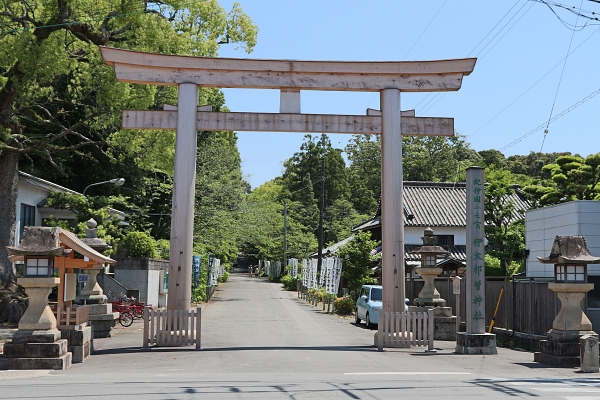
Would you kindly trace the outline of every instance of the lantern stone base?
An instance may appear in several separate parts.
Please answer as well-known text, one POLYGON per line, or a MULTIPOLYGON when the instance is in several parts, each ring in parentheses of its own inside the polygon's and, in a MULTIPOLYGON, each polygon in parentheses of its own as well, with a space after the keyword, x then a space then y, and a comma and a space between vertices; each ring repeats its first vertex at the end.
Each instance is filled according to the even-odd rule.
POLYGON ((93 327, 93 332, 94 338, 106 338, 112 336, 112 331, 115 326, 119 316, 118 312, 112 312, 112 303, 108 303, 104 304, 98 304, 88 305, 89 315, 88 319, 93 327))
POLYGON ((455 350, 455 353, 460 354, 481 354, 488 355, 497 354, 496 341, 496 335, 488 333, 476 334, 461 332, 457 334, 457 342, 455 350))
POLYGON ((64 339, 60 339, 61 335, 60 331, 53 329, 54 330, 32 331, 20 330, 14 333, 12 342, 4 344, 4 353, 0 360, 0 370, 5 370, 12 369, 17 370, 44 369, 61 370, 70 368, 72 360, 72 355, 68 350, 68 341, 64 339))
POLYGON ((433 308, 434 312, 434 340, 439 340, 456 341, 456 316, 452 316, 452 307, 427 307, 409 306, 409 312, 423 312, 427 313, 427 310, 433 308))
POLYGON ((82 363, 90 356, 92 329, 89 325, 79 330, 62 330, 61 333, 62 339, 66 339, 68 342, 67 351, 72 352, 72 363, 82 363))
POLYGON ((579 367, 581 364, 580 350, 581 352, 580 337, 587 335, 598 337, 596 333, 592 331, 567 331, 552 329, 547 333, 547 340, 540 340, 540 352, 534 353, 534 361, 561 367, 579 367))

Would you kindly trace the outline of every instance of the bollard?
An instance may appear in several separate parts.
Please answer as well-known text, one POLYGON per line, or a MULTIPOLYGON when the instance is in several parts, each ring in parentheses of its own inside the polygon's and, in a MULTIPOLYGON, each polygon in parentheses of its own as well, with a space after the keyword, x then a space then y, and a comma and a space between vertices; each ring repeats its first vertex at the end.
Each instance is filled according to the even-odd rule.
POLYGON ((582 372, 596 373, 599 372, 599 349, 598 336, 594 335, 585 335, 580 338, 581 373, 582 372))

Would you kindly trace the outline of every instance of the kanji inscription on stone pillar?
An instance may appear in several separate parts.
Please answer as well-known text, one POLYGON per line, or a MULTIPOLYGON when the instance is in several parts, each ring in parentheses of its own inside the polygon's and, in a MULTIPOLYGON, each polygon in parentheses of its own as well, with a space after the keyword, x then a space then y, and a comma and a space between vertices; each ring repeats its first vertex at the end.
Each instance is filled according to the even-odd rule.
POLYGON ((466 274, 467 278, 466 287, 467 291, 466 306, 466 316, 467 332, 473 334, 480 334, 485 333, 485 270, 484 257, 485 253, 484 224, 484 169, 480 167, 469 167, 466 172, 466 184, 467 248, 467 269, 466 274))

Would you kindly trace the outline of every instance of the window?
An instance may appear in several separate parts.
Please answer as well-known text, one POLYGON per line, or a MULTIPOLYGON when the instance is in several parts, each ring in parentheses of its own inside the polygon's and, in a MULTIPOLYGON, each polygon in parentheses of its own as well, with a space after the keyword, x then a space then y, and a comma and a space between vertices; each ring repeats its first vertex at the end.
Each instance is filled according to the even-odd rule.
POLYGON ((584 265, 555 265, 555 282, 586 282, 586 269, 584 265))
POLYGON ((588 309, 600 309, 600 276, 588 276, 588 283, 594 283, 594 289, 587 294, 587 303, 588 309))
POLYGON ((454 235, 436 235, 436 245, 441 246, 445 248, 454 246, 454 235))
POLYGON ((435 267, 436 265, 436 256, 428 255, 424 257, 426 257, 426 267, 435 267))
POLYGON ((51 276, 53 272, 53 260, 49 258, 31 258, 25 257, 25 277, 44 276, 51 276))
POLYGON ((19 238, 22 239, 23 235, 24 227, 27 226, 35 226, 35 215, 36 207, 25 204, 21 204, 20 217, 20 234, 19 238))
POLYGON ((378 288, 373 288, 371 291, 371 300, 374 301, 382 301, 382 289, 378 288))

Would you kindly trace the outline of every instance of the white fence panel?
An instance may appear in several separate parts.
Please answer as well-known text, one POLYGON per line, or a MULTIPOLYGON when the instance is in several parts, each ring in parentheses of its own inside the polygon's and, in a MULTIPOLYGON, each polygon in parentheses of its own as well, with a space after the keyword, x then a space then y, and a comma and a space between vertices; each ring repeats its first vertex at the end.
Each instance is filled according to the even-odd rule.
POLYGON ((410 312, 394 313, 386 312, 379 316, 378 346, 380 350, 384 347, 408 348, 412 346, 427 346, 429 351, 433 351, 433 330, 434 326, 433 309, 429 309, 427 313, 423 312, 410 312))
POLYGON ((143 347, 148 348, 151 346, 185 346, 195 344, 198 351, 201 347, 201 308, 199 307, 195 310, 153 310, 149 307, 145 307, 144 312, 144 326, 143 347))

